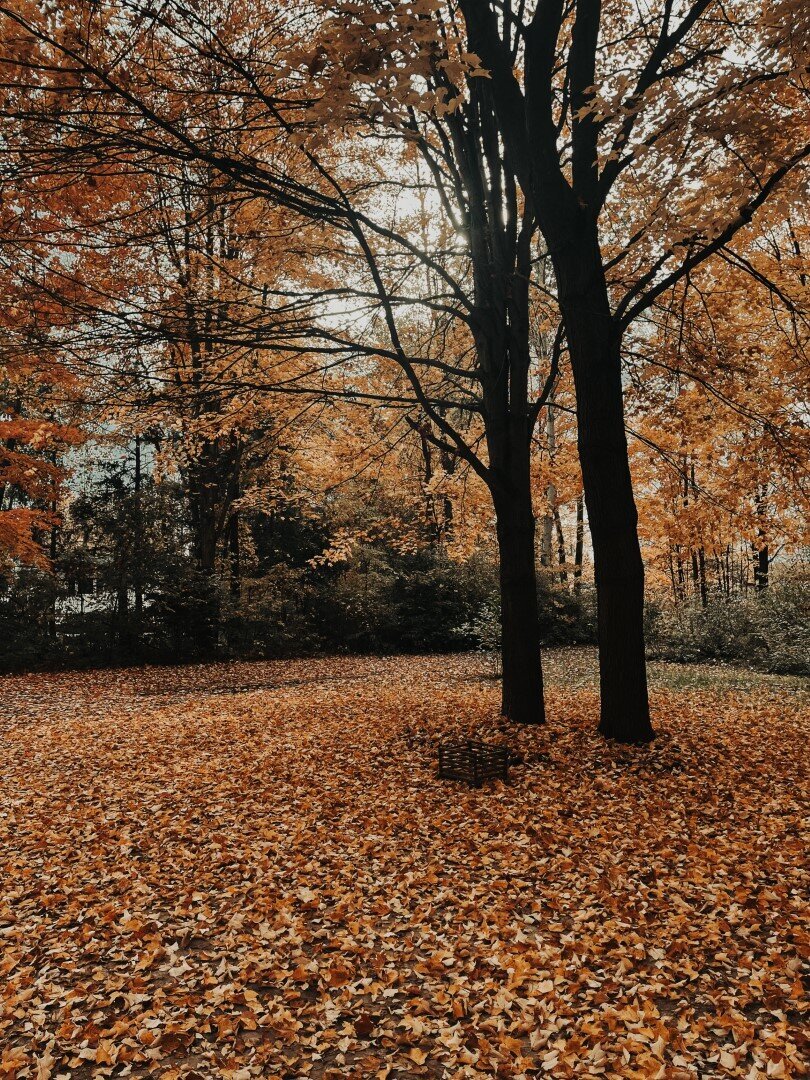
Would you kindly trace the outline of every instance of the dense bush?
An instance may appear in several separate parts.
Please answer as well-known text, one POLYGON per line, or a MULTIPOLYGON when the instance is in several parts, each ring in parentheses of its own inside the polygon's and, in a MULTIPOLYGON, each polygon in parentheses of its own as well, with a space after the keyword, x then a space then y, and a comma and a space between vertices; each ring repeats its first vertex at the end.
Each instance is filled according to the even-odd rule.
POLYGON ((238 596, 229 595, 224 599, 218 647, 234 657, 256 658, 304 655, 323 650, 324 641, 318 627, 318 615, 321 599, 312 575, 305 570, 281 563, 271 567, 260 577, 245 579, 242 583, 238 596))
POLYGON ((541 572, 538 576, 541 642, 548 647, 590 644, 596 644, 596 596, 593 586, 584 587, 580 593, 576 593, 550 579, 548 572, 541 572))
MULTIPOLYGON (((452 561, 435 548, 404 556, 381 544, 362 546, 349 561, 333 566, 291 565, 288 560, 256 566, 259 572, 234 586, 227 575, 204 578, 186 558, 165 559, 149 576, 141 610, 136 612, 132 594, 109 588, 84 598, 60 594, 57 578, 41 573, 15 578, 0 597, 0 667, 7 670, 44 666, 185 661, 215 656, 253 658, 305 655, 320 652, 440 652, 472 648, 497 649, 499 638, 498 572, 491 559, 479 553, 464 561, 452 561)), ((552 646, 594 641, 593 592, 587 589, 581 597, 540 577, 543 642, 552 646)))
POLYGON ((684 603, 676 605, 649 605, 647 615, 647 641, 650 654, 658 658, 686 662, 724 662, 745 664, 773 673, 810 675, 810 584, 806 582, 781 583, 743 597, 713 599, 705 608, 698 603, 684 603))
POLYGON ((68 665, 186 661, 215 656, 254 658, 305 655, 317 652, 395 652, 448 651, 477 645, 476 633, 469 628, 480 607, 495 604, 495 577, 491 564, 480 556, 458 564, 434 551, 403 557, 381 546, 362 548, 350 562, 324 569, 279 562, 241 580, 237 590, 226 575, 204 578, 187 558, 166 562, 144 591, 141 611, 136 611, 132 589, 105 588, 83 596, 68 596, 56 576, 31 571, 11 578, 0 596, 0 668, 7 670, 68 665))
POLYGON ((58 590, 57 583, 51 575, 32 569, 23 569, 8 582, 0 600, 0 666, 6 669, 25 669, 56 662, 62 650, 54 619, 54 604, 58 590))
POLYGON ((414 652, 447 651, 476 645, 475 632, 463 629, 481 606, 492 601, 496 581, 490 563, 478 557, 456 564, 435 551, 406 556, 396 555, 382 546, 362 548, 350 562, 326 569, 298 568, 279 563, 260 578, 243 582, 239 597, 226 601, 222 647, 233 655, 270 656, 299 655, 318 651, 341 652, 414 652))
POLYGON ((380 550, 366 549, 354 565, 341 573, 325 597, 324 628, 330 647, 387 652, 444 651, 469 647, 477 642, 474 634, 465 630, 481 607, 492 602, 498 591, 494 568, 488 560, 477 555, 464 562, 453 562, 440 553, 426 552, 407 556, 393 556, 380 550))
MULTIPOLYGON (((10 569, 0 584, 0 670, 231 658, 285 657, 323 652, 437 652, 476 648, 495 653, 500 642, 498 572, 492 554, 483 549, 465 560, 451 561, 415 518, 410 527, 422 545, 404 554, 383 527, 393 514, 392 506, 370 502, 331 505, 327 513, 297 501, 241 519, 237 557, 222 541, 215 572, 203 573, 195 561, 192 523, 183 493, 175 482, 147 483, 136 500, 119 467, 113 463, 72 505, 60 531, 53 571, 10 569), (376 523, 379 539, 356 546, 345 560, 328 565, 320 558, 335 533, 356 528, 360 521, 367 537, 376 523)), ((744 663, 774 672, 810 673, 810 582, 776 582, 766 589, 739 599, 714 599, 707 605, 650 603, 647 612, 647 637, 650 655, 678 661, 744 663)), ((593 644, 596 639, 595 590, 587 584, 576 592, 543 567, 538 576, 541 642, 546 646, 593 644)))
MULTIPOLYGON (((538 574, 538 592, 541 644, 547 647, 594 644, 596 640, 596 602, 594 588, 588 587, 577 593, 552 580, 548 572, 541 570, 538 574)), ((498 594, 493 582, 492 593, 476 610, 472 618, 458 629, 459 636, 475 647, 493 652, 499 648, 501 633, 498 594)))

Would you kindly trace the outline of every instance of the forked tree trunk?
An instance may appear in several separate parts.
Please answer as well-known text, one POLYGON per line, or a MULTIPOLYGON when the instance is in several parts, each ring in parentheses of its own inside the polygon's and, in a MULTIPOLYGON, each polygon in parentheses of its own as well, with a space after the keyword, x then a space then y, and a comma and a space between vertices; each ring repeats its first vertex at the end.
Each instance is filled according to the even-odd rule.
POLYGON ((545 718, 544 709, 535 558, 535 522, 529 500, 524 498, 518 503, 513 502, 496 506, 498 546, 499 550, 501 603, 502 713, 511 720, 520 723, 542 723, 545 718))
POLYGON ((562 268, 559 276, 562 307, 576 388, 579 454, 594 555, 598 611, 601 710, 599 730, 603 735, 624 742, 646 742, 654 737, 649 711, 643 626, 644 573, 637 531, 638 517, 633 495, 624 420, 619 341, 612 320, 601 262, 595 240, 590 251, 574 252, 579 265, 562 268))

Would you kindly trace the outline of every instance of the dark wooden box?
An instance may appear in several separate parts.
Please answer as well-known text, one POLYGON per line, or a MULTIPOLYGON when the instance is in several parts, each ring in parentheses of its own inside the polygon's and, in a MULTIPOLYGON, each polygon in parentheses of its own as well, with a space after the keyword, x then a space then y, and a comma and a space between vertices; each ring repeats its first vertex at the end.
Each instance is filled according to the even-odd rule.
POLYGON ((508 771, 510 752, 508 747, 488 744, 469 740, 463 743, 440 745, 438 775, 439 779, 451 779, 465 782, 479 789, 486 780, 500 779, 508 783, 508 771))

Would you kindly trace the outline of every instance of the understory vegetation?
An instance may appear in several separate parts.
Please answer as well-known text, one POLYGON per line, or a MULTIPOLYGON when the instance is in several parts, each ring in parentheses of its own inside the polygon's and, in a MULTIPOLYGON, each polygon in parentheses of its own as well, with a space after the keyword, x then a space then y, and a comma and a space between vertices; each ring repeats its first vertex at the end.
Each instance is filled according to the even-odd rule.
MULTIPOLYGON (((113 552, 93 566, 92 592, 76 592, 81 583, 70 576, 83 556, 79 549, 69 552, 53 574, 31 567, 8 579, 0 599, 0 671, 224 659, 266 659, 340 653, 357 654, 437 653, 473 650, 496 652, 501 642, 497 566, 485 550, 456 561, 434 548, 405 554, 381 543, 361 545, 338 564, 311 564, 317 544, 302 545, 300 523, 281 522, 274 542, 266 534, 255 550, 268 546, 234 591, 226 574, 208 577, 196 571, 192 561, 176 555, 152 553, 139 572, 113 552)), ((655 597, 647 604, 646 631, 649 657, 690 664, 727 663, 778 674, 810 675, 810 583, 799 577, 737 595, 710 594, 706 602, 655 597)), ((574 592, 541 567, 538 576, 542 645, 558 647, 596 643, 596 597, 589 583, 574 592)))
MULTIPOLYGON (((417 508, 395 536, 390 527, 391 507, 384 495, 361 492, 317 507, 289 499, 277 512, 241 514, 238 558, 225 551, 211 574, 200 572, 190 541, 194 528, 180 484, 146 481, 136 497, 129 487, 121 465, 94 479, 67 508, 48 568, 22 567, 6 573, 0 593, 0 671, 205 660, 299 657, 326 653, 383 654, 498 650, 501 639, 497 560, 487 532, 463 555, 435 542, 417 508), (333 536, 346 531, 364 537, 335 548, 333 536)), ((803 564, 796 563, 764 588, 705 589, 705 596, 653 589, 647 606, 646 635, 649 656, 680 662, 738 664, 774 673, 810 674, 810 585, 803 564)), ((543 646, 574 646, 596 643, 596 597, 591 579, 542 565, 538 567, 540 635, 543 646)))
POLYGON ((650 603, 647 612, 647 640, 649 653, 658 658, 689 663, 722 662, 744 665, 772 673, 810 675, 810 582, 800 580, 773 584, 767 589, 739 596, 713 599, 705 605, 693 600, 680 603, 650 603))

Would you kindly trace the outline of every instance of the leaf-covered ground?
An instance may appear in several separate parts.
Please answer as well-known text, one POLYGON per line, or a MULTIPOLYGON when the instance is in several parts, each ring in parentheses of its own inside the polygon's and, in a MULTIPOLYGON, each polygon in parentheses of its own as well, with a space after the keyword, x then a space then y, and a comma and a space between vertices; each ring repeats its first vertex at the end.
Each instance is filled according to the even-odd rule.
POLYGON ((654 709, 661 736, 649 749, 608 746, 594 734, 597 707, 590 652, 551 657, 546 728, 500 731, 496 688, 479 657, 333 659, 5 678, 0 726, 0 1077, 327 1077, 787 1077, 803 1075, 807 1002, 801 991, 807 923, 806 801, 807 697, 795 681, 702 672, 692 686, 681 669, 655 669, 654 709), (440 735, 463 730, 507 739, 526 753, 510 785, 471 790, 435 778, 435 744, 440 735))

